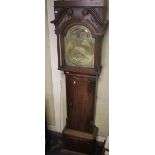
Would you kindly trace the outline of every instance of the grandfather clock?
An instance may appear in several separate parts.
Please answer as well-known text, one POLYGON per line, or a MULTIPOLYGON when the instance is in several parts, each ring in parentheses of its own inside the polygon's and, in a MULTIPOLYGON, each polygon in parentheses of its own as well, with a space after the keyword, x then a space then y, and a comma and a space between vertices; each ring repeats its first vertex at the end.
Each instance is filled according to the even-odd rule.
POLYGON ((98 132, 98 128, 94 124, 95 105, 96 95, 96 89, 98 77, 101 71, 101 46, 104 33, 107 21, 105 21, 106 13, 105 0, 59 0, 54 2, 54 6, 55 20, 50 23, 55 23, 55 31, 57 35, 58 65, 58 69, 63 71, 66 76, 66 90, 67 108, 67 112, 66 125, 63 131, 63 135, 64 149, 69 152, 75 153, 76 152, 86 154, 91 154, 95 151, 96 141, 96 137, 98 132))

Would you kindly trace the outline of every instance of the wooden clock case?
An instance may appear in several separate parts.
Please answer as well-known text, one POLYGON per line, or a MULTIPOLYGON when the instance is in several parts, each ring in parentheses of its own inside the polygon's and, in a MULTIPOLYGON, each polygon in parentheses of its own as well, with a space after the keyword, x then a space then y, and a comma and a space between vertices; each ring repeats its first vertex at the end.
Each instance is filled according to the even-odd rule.
POLYGON ((54 2, 54 6, 55 20, 50 23, 55 23, 55 32, 57 35, 58 65, 59 63, 58 69, 64 71, 66 78, 66 88, 67 108, 67 112, 66 125, 63 132, 64 149, 71 151, 76 152, 87 154, 91 154, 95 151, 96 143, 96 137, 98 132, 98 128, 94 124, 95 105, 96 95, 96 89, 98 77, 101 71, 101 49, 102 41, 105 30, 107 23, 105 19, 106 15, 106 4, 104 0, 60 0, 54 2), (69 29, 76 25, 81 25, 89 29, 92 35, 95 39, 94 50, 94 67, 92 68, 71 66, 67 66, 65 59, 65 47, 64 38, 69 29))

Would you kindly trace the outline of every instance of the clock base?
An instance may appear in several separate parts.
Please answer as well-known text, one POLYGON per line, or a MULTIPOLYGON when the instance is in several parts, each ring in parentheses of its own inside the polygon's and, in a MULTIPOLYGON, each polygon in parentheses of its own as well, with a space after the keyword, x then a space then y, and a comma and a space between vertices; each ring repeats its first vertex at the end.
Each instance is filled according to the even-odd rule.
POLYGON ((72 154, 79 154, 79 153, 83 154, 90 155, 94 152, 95 152, 96 144, 96 139, 98 131, 98 128, 96 127, 94 127, 94 129, 92 133, 79 131, 71 129, 65 128, 64 128, 63 132, 63 136, 64 148, 65 152, 75 152, 72 154))

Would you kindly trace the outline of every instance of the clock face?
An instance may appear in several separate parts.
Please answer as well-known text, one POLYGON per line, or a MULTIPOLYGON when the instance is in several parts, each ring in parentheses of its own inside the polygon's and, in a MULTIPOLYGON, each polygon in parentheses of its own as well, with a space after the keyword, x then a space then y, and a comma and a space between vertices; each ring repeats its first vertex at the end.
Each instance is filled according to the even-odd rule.
POLYGON ((88 28, 85 27, 81 25, 78 25, 74 26, 69 29, 65 38, 65 57, 66 65, 69 66, 81 67, 94 68, 94 49, 95 39, 93 38, 91 33, 88 28))

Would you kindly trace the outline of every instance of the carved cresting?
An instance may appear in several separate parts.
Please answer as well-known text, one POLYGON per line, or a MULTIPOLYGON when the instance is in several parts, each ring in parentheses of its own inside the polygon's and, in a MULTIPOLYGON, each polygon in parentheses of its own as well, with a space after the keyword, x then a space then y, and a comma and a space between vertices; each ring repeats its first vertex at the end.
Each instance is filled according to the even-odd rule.
POLYGON ((54 24, 56 25, 59 24, 60 27, 65 23, 70 20, 71 20, 73 12, 73 9, 69 8, 63 8, 59 11, 55 11, 56 18, 54 18, 56 19, 50 22, 54 24))
POLYGON ((81 12, 84 17, 84 19, 89 21, 96 29, 97 31, 99 27, 98 28, 99 25, 103 26, 103 27, 107 25, 108 22, 105 20, 102 21, 102 18, 101 20, 97 13, 93 8, 85 8, 81 11, 83 12, 81 12))
MULTIPOLYGON (((99 35, 103 35, 104 32, 107 24, 108 24, 108 21, 106 20, 102 20, 98 14, 95 10, 96 9, 90 8, 83 8, 81 12, 81 20, 83 20, 83 19, 87 21, 95 28, 97 32, 99 32, 98 34, 99 35), (99 25, 102 29, 102 32, 100 32, 99 31, 99 25)), ((66 23, 71 20, 72 20, 72 17, 74 13, 73 10, 75 9, 69 8, 62 8, 60 9, 55 11, 55 20, 54 20, 50 22, 56 25, 59 25, 59 27, 63 27, 65 23, 66 23)), ((79 19, 78 20, 79 22, 79 19)))
POLYGON ((101 25, 105 24, 105 21, 102 21, 95 10, 91 8, 84 8, 82 11, 83 16, 85 16, 89 14, 92 15, 92 16, 95 20, 97 22, 101 25))
POLYGON ((98 29, 98 24, 95 23, 93 18, 91 14, 88 14, 84 16, 84 19, 88 21, 97 29, 98 29))
POLYGON ((55 14, 57 14, 55 20, 51 21, 51 23, 57 24, 60 20, 64 20, 61 18, 65 16, 63 15, 68 15, 66 16, 71 17, 73 13, 73 10, 70 8, 64 8, 59 11, 60 12, 55 11, 55 14))

